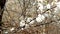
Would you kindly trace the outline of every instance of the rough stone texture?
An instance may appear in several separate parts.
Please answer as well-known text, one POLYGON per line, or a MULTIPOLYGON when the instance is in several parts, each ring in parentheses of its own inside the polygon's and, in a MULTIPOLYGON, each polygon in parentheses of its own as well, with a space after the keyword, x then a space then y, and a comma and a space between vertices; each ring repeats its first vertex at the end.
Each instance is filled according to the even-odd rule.
MULTIPOLYGON (((60 21, 59 20, 60 20, 60 9, 57 12, 54 12, 54 9, 51 10, 51 11, 49 10, 48 11, 45 11, 47 8, 46 9, 44 8, 44 10, 42 11, 41 10, 37 11, 38 10, 38 6, 36 0, 25 0, 24 2, 23 0, 7 0, 4 12, 3 14, 3 19, 2 19, 2 22, 3 22, 3 27, 2 27, 4 29, 2 34, 5 34, 7 30, 8 34, 59 34, 60 33, 60 29, 59 28, 60 28, 59 24, 60 25, 60 21), (26 20, 26 18, 29 18, 30 17, 33 18, 33 20, 35 21, 35 23, 31 25, 30 23, 30 27, 26 29, 24 28, 24 30, 21 30, 20 26, 19 26, 20 24, 19 24, 21 22, 21 20, 26 20), (34 18, 36 18, 38 16, 38 14, 42 14, 42 15, 46 16, 45 18, 45 20, 42 21, 42 22, 39 22, 38 24, 36 20, 34 20, 34 18), (14 27, 14 30, 13 31, 10 31, 11 28, 14 27), (48 16, 46 16, 47 14, 48 16), (47 23, 46 25, 45 23, 47 23), (45 11, 45 12, 44 12, 45 11), (42 24, 41 23, 42 23, 42 24), (41 25, 40 25, 41 24, 41 25), (5 33, 4 32, 5 32, 5 33)), ((45 4, 45 3, 52 3, 50 1, 49 2, 47 1, 45 3, 42 3, 45 7, 47 4, 45 4)), ((28 25, 29 23, 26 22, 28 25)), ((53 6, 55 6, 54 4, 53 6)))

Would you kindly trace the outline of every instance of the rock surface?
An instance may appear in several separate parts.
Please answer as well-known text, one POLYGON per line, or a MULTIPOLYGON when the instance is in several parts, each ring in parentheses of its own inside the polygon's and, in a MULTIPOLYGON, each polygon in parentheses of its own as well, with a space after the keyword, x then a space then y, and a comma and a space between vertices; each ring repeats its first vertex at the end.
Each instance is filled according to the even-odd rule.
MULTIPOLYGON (((60 26, 60 8, 56 7, 53 6, 56 6, 55 2, 58 2, 56 1, 52 1, 51 3, 51 0, 42 0, 44 1, 40 0, 42 1, 36 0, 23 0, 25 1, 21 0, 7 0, 5 7, 5 9, 3 15, 2 22, 4 23, 2 28, 4 29, 3 32, 3 34, 8 34, 6 33, 11 34, 57 34, 58 33, 59 34, 60 32, 60 28, 59 30, 60 26), (24 20, 24 23, 20 21, 24 20), (11 30, 10 32, 11 28, 13 28, 12 31, 11 30), (37 19, 38 16, 40 17, 38 18, 37 19), (38 15, 40 14, 40 16, 38 15), (48 6, 47 7, 47 5, 48 5, 48 6), (50 5, 51 5, 51 6, 50 7, 50 5), (42 9, 41 10, 41 8, 42 8, 42 9), (57 8, 58 8, 58 9, 57 10, 57 8), (21 26, 22 26, 22 27, 21 28, 21 26), (58 32, 57 33, 57 31, 58 31, 58 32)), ((58 4, 60 2, 56 3, 58 4)))

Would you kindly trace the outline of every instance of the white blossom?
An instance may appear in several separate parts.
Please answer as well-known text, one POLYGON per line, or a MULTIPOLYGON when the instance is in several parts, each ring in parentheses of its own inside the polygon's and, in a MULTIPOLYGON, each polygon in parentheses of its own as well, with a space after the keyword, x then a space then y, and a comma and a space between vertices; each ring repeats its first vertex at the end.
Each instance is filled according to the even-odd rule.
POLYGON ((40 13, 36 19, 37 22, 42 22, 45 18, 45 16, 41 15, 40 13))
POLYGON ((51 2, 52 7, 54 4, 54 2, 51 2))
POLYGON ((32 24, 36 21, 33 20, 28 24, 32 24))
POLYGON ((43 15, 46 17, 50 16, 46 13, 43 15))
POLYGON ((25 28, 28 28, 30 26, 27 24, 25 24, 25 28))
POLYGON ((60 13, 60 9, 57 7, 55 8, 54 9, 54 14, 56 14, 60 13))
POLYGON ((37 13, 39 10, 38 8, 37 13))
POLYGON ((47 9, 50 9, 51 7, 51 5, 49 4, 47 4, 47 9))
POLYGON ((59 9, 60 7, 60 2, 57 2, 56 4, 59 9))
POLYGON ((21 30, 24 30, 24 28, 21 28, 21 30))
POLYGON ((36 3, 33 3, 34 6, 36 3))
POLYGON ((3 32, 7 34, 9 32, 5 31, 7 32, 3 32))
POLYGON ((55 10, 54 13, 57 13, 57 10, 59 9, 55 8, 53 9, 55 10))
POLYGON ((59 0, 54 0, 56 2, 59 0))
POLYGON ((28 19, 27 17, 27 22, 29 22, 33 19, 30 17, 28 19))
POLYGON ((59 7, 60 9, 60 2, 57 2, 57 7, 59 7))
POLYGON ((39 10, 43 11, 43 5, 40 3, 38 3, 39 8, 37 9, 41 9, 39 10))
POLYGON ((11 28, 10 31, 13 31, 14 29, 15 28, 11 28))
POLYGON ((53 9, 56 11, 59 9, 57 7, 53 9))
POLYGON ((23 27, 25 25, 25 21, 23 20, 21 20, 20 25, 20 27, 23 27))

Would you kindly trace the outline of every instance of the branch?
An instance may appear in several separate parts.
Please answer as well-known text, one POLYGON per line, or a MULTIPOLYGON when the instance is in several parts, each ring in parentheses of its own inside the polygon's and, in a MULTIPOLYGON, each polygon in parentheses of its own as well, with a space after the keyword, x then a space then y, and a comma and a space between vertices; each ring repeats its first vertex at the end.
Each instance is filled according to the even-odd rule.
MULTIPOLYGON (((36 27, 37 26, 49 24, 53 22, 52 20, 50 23, 44 23, 34 26, 36 27)), ((55 6, 50 9, 47 9, 47 10, 43 12, 43 14, 47 11, 53 9, 57 7, 58 6, 55 6)), ((29 22, 29 23, 34 20, 36 20, 36 18, 34 18, 34 19, 29 22)))

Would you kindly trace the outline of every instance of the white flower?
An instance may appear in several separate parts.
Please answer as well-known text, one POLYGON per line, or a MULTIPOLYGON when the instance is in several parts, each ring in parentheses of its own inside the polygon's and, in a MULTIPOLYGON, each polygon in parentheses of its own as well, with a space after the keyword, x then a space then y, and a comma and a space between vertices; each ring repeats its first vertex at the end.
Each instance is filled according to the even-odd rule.
POLYGON ((7 34, 9 32, 6 31, 5 33, 7 34))
POLYGON ((56 2, 59 0, 54 0, 56 2))
POLYGON ((38 14, 39 17, 43 15, 39 14, 38 14))
POLYGON ((45 18, 45 16, 41 15, 40 13, 36 19, 37 22, 42 22, 45 18))
POLYGON ((27 24, 25 24, 25 28, 28 28, 30 26, 27 24))
POLYGON ((25 25, 25 21, 23 20, 21 20, 20 25, 20 27, 23 27, 25 25))
POLYGON ((36 3, 33 3, 34 6, 36 3))
POLYGON ((30 17, 28 19, 27 17, 27 22, 29 22, 33 19, 30 17))
POLYGON ((39 10, 43 11, 43 5, 40 3, 38 3, 39 8, 37 9, 41 9, 39 10))
POLYGON ((36 21, 33 20, 28 24, 32 24, 36 21))
POLYGON ((53 9, 56 11, 59 9, 57 7, 53 9))
POLYGON ((41 22, 42 21, 40 17, 37 17, 36 20, 37 22, 41 22))
POLYGON ((46 13, 43 15, 46 17, 50 16, 46 13))
POLYGON ((51 5, 49 4, 47 4, 47 9, 50 9, 51 7, 51 5))
POLYGON ((39 10, 38 8, 37 13, 39 10))
POLYGON ((11 28, 10 31, 13 31, 14 29, 15 28, 11 28))
POLYGON ((51 2, 52 7, 54 4, 54 2, 51 2))
POLYGON ((21 30, 24 30, 24 28, 21 28, 21 30))
POLYGON ((60 9, 57 7, 55 8, 54 9, 54 14, 56 14, 60 13, 60 9))
POLYGON ((60 2, 57 2, 56 4, 59 9, 60 7, 60 2))

